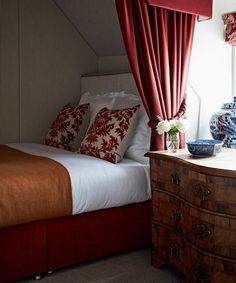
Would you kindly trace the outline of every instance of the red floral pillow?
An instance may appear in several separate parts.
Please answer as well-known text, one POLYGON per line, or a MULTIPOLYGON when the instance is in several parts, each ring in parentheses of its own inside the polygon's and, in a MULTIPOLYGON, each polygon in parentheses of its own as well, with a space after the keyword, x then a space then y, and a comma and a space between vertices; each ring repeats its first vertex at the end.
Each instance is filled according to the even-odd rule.
POLYGON ((99 111, 95 118, 79 148, 79 152, 83 154, 87 154, 93 156, 109 161, 113 163, 117 163, 122 160, 124 154, 134 133, 137 121, 138 115, 137 116, 140 105, 138 105, 133 107, 120 110, 115 109, 111 110, 104 108, 99 111))
MULTIPOLYGON (((72 106, 68 104, 61 109, 56 118, 52 124, 50 129, 45 138, 44 144, 64 149, 71 150, 72 146, 79 140, 78 135, 83 133, 80 132, 84 126, 83 124, 86 122, 85 116, 89 113, 88 108, 89 110, 89 104, 85 104, 77 106, 72 106)), ((84 130, 83 136, 86 134, 84 130)), ((83 137, 79 139, 82 140, 83 137)))

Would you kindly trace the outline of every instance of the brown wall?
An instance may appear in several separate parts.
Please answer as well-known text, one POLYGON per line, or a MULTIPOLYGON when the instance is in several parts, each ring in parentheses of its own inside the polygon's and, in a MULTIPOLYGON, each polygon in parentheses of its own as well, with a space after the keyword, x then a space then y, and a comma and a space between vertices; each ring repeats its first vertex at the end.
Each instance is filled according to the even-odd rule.
POLYGON ((57 112, 65 103, 77 101, 80 94, 80 74, 97 71, 98 59, 96 55, 93 51, 82 38, 78 32, 58 8, 52 0, 0 0, 0 10, 1 14, 0 23, 0 101, 0 143, 13 142, 42 142, 44 136, 57 112))
POLYGON ((18 44, 18 12, 17 1, 14 0, 4 1, 1 0, 0 5, 0 142, 10 141, 14 141, 18 140, 19 136, 19 73, 18 75, 19 67, 18 44))

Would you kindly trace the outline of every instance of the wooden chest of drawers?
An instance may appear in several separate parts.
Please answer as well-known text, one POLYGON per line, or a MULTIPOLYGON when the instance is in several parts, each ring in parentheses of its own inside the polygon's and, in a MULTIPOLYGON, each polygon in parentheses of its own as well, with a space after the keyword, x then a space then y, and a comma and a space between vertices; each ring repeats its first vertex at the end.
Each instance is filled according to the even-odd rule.
POLYGON ((236 149, 223 149, 221 153, 217 156, 205 158, 201 158, 192 156, 185 150, 181 150, 177 153, 171 154, 164 151, 150 152, 146 155, 150 157, 151 171, 152 195, 152 264, 157 267, 163 264, 169 264, 177 268, 184 276, 188 282, 223 283, 236 283, 236 149))

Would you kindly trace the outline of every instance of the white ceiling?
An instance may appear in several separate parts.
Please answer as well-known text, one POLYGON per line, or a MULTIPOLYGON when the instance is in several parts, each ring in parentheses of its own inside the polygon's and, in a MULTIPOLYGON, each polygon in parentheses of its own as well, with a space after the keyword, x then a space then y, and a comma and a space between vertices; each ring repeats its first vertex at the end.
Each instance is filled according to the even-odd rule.
POLYGON ((119 24, 114 0, 54 0, 57 5, 74 25, 85 40, 98 56, 107 56, 124 55, 125 51, 122 37, 119 24))

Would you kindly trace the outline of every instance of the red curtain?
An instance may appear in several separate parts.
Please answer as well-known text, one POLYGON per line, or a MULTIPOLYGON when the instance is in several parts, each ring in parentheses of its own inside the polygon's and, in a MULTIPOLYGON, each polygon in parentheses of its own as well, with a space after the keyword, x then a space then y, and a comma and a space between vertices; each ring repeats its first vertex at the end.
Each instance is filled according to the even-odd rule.
POLYGON ((194 14, 205 18, 208 19, 212 18, 212 0, 173 0, 147 0, 150 5, 152 5, 164 8, 186 13, 190 14, 194 14))
MULTIPOLYGON (((116 0, 116 6, 125 45, 132 71, 142 100, 150 120, 149 125, 152 129, 151 144, 150 146, 151 150, 160 150, 165 148, 164 135, 158 135, 156 131, 156 115, 168 120, 181 115, 185 108, 185 92, 195 25, 196 19, 195 15, 188 14, 149 5, 146 0, 116 0)), ((185 141, 182 134, 180 147, 184 147, 185 141)))

